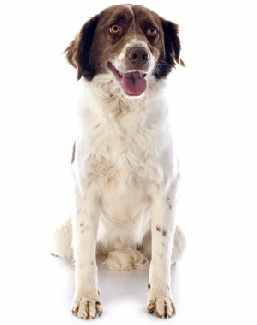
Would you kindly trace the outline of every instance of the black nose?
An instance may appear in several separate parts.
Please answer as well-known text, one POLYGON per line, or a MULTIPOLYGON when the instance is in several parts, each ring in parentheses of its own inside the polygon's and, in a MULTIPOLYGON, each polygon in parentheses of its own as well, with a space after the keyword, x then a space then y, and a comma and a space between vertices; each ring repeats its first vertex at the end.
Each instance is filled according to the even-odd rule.
POLYGON ((135 66, 139 68, 146 68, 144 67, 148 64, 149 58, 149 56, 147 50, 143 47, 142 46, 140 47, 136 46, 138 47, 129 47, 126 52, 126 58, 129 64, 135 66))

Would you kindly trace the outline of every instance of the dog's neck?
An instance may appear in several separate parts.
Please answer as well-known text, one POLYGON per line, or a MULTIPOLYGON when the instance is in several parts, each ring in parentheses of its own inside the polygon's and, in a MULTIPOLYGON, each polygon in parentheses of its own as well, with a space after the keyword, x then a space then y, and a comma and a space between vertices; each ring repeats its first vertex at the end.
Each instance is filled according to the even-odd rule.
POLYGON ((83 110, 83 106, 93 114, 110 119, 120 121, 123 119, 141 119, 153 114, 153 107, 159 106, 158 107, 159 114, 161 108, 162 96, 163 82, 160 86, 160 80, 157 84, 153 79, 149 83, 148 88, 145 94, 136 98, 130 98, 124 94, 120 88, 116 84, 109 76, 102 75, 89 82, 82 80, 81 83, 81 88, 82 86, 80 105, 83 110))
POLYGON ((112 159, 116 160, 126 151, 134 152, 135 146, 140 157, 142 152, 145 158, 150 153, 155 152, 158 143, 165 143, 169 138, 167 134, 168 121, 167 116, 167 107, 166 102, 162 96, 145 96, 141 98, 133 99, 127 98, 123 96, 114 95, 110 96, 111 92, 103 91, 103 88, 97 88, 95 84, 91 82, 83 82, 81 92, 82 97, 79 106, 78 137, 86 148, 96 157, 106 156, 110 160, 110 153, 108 148, 112 146, 112 159))

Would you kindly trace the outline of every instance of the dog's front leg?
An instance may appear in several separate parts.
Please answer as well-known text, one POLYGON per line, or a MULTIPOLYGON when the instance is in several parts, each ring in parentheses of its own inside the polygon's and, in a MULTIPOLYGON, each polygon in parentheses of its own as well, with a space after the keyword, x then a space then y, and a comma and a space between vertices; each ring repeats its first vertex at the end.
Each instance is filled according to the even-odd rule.
POLYGON ((158 191, 154 196, 154 200, 150 211, 151 217, 152 256, 149 270, 148 301, 147 310, 151 313, 155 313, 156 316, 163 318, 169 318, 175 313, 175 309, 171 289, 171 263, 172 249, 174 237, 174 220, 171 196, 169 198, 165 193, 161 193, 158 191))
POLYGON ((97 232, 99 217, 99 201, 93 190, 88 190, 85 198, 78 190, 76 194, 77 208, 77 214, 73 221, 72 228, 73 226, 73 243, 75 266, 75 292, 72 310, 72 313, 78 317, 84 319, 92 319, 101 314, 102 310, 101 304, 99 300, 99 294, 97 280, 96 249, 96 244, 97 232))

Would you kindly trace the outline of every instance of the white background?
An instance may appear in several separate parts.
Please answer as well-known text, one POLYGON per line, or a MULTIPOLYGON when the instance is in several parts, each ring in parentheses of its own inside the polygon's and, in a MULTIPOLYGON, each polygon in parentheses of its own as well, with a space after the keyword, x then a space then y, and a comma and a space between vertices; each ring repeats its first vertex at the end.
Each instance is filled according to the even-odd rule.
MULTIPOLYGON (((257 133, 256 104, 257 64, 256 37, 257 28, 254 1, 205 0, 149 1, 143 0, 138 2, 146 5, 163 16, 180 24, 183 49, 182 56, 187 65, 185 69, 180 68, 170 76, 169 88, 170 114, 180 163, 181 181, 177 221, 184 229, 187 239, 187 251, 177 270, 176 281, 177 317, 166 322, 177 324, 257 324, 257 265, 256 261, 257 195, 257 165, 256 142, 257 133)), ((48 254, 53 227, 68 216, 72 186, 72 181, 69 164, 74 133, 76 81, 75 71, 65 61, 63 51, 85 21, 105 7, 111 5, 113 1, 60 1, 14 1, 1 1, 0 34, 0 206, 1 275, 0 286, 0 324, 83 324, 70 315, 73 284, 72 271, 48 254)), ((164 322, 146 314, 145 305, 147 279, 144 273, 100 273, 100 283, 105 311, 101 319, 94 321, 105 324, 164 322)))

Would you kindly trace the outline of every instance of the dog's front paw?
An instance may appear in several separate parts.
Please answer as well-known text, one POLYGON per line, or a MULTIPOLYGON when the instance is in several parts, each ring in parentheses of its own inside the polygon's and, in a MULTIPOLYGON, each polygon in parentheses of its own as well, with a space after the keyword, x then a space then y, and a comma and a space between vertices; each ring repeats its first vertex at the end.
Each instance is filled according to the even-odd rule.
POLYGON ((152 296, 148 298, 147 310, 148 312, 155 315, 160 318, 170 318, 175 315, 175 308, 173 300, 168 296, 152 296))
POLYGON ((74 300, 72 310, 72 314, 77 317, 83 319, 95 319, 96 317, 101 315, 103 310, 102 307, 101 302, 98 300, 87 297, 82 297, 74 300))

